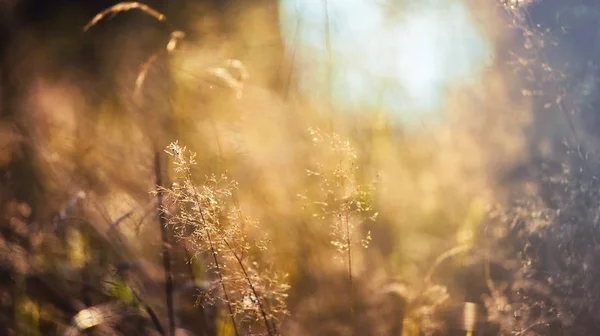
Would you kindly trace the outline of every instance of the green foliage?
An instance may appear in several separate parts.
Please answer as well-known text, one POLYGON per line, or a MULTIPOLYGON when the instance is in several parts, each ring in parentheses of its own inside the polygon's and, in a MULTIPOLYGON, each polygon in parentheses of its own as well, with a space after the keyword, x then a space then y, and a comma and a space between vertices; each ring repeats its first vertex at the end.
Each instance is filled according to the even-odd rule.
POLYGON ((121 280, 117 280, 111 283, 107 283, 108 290, 111 296, 115 298, 117 301, 122 303, 127 306, 130 306, 138 303, 134 293, 126 282, 121 280))

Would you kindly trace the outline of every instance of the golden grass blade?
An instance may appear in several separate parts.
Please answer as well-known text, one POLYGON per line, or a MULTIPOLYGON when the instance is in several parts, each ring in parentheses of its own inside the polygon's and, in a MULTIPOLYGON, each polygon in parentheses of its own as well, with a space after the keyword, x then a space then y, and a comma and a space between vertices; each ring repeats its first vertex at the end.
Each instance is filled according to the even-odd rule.
MULTIPOLYGON (((148 72, 153 63, 156 61, 159 55, 158 52, 150 56, 146 62, 142 66, 138 75, 136 79, 134 95, 136 99, 140 99, 141 90, 146 78, 148 72)), ((166 47, 167 52, 170 53, 174 51, 181 40, 185 38, 185 33, 181 31, 172 31, 170 39, 166 47)))
POLYGON ((246 81, 249 76, 248 72, 245 66, 241 61, 234 59, 227 59, 222 66, 209 68, 206 72, 211 76, 210 81, 218 81, 214 84, 224 85, 235 92, 237 98, 241 98, 245 81, 246 81))
POLYGON ((115 15, 121 12, 137 9, 155 18, 159 21, 163 21, 167 18, 163 14, 153 9, 147 5, 136 2, 122 2, 115 5, 104 10, 98 14, 90 21, 84 26, 83 31, 87 31, 96 24, 110 14, 115 15))
POLYGON ((169 52, 173 52, 177 46, 179 42, 185 38, 185 33, 181 31, 173 31, 171 34, 170 39, 166 47, 167 51, 169 52))
POLYGON ((156 61, 158 57, 158 53, 154 53, 154 54, 150 56, 148 60, 143 64, 139 73, 136 79, 134 95, 135 98, 138 99, 140 98, 141 90, 148 72, 152 64, 156 61))

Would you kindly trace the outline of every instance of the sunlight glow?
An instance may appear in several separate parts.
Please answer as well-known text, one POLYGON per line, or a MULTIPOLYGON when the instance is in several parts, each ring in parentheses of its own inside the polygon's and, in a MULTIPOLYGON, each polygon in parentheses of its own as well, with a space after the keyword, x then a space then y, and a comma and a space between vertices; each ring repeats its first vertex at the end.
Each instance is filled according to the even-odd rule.
POLYGON ((447 89, 476 82, 478 75, 491 59, 491 44, 482 33, 472 17, 464 0, 435 0, 403 1, 395 14, 384 1, 366 0, 281 0, 281 23, 288 50, 295 52, 295 66, 299 70, 300 90, 317 99, 327 99, 327 78, 330 73, 332 82, 331 95, 334 107, 347 110, 384 109, 400 116, 405 123, 419 122, 426 116, 436 116, 443 107, 447 89), (327 39, 328 33, 331 53, 331 71, 327 67, 328 62, 327 39))

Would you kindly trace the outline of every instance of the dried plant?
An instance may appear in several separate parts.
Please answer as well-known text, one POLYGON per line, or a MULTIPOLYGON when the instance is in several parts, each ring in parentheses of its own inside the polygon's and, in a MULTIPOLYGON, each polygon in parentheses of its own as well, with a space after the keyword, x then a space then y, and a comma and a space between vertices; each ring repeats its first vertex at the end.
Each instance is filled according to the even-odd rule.
POLYGON ((511 274, 509 279, 493 279, 488 275, 489 296, 484 297, 489 319, 498 325, 502 332, 518 335, 544 335, 555 329, 561 329, 563 334, 588 334, 598 323, 599 288, 597 284, 598 273, 590 265, 597 263, 598 210, 597 206, 599 196, 596 188, 591 187, 592 182, 573 173, 582 170, 582 166, 563 165, 563 172, 544 171, 541 183, 546 191, 532 200, 525 200, 505 208, 500 207, 489 214, 490 219, 485 228, 491 235, 491 242, 484 248, 490 256, 502 261, 502 266, 511 274), (509 251, 507 256, 501 251, 509 251))
POLYGON ((245 65, 240 61, 236 59, 228 59, 220 66, 216 67, 212 67, 207 70, 207 74, 209 75, 208 82, 211 87, 214 85, 227 87, 235 92, 237 98, 241 98, 245 81, 248 79, 249 75, 245 65))
POLYGON ((372 210, 372 199, 375 187, 373 183, 361 183, 358 170, 357 153, 348 141, 343 140, 338 134, 330 134, 324 133, 317 129, 309 129, 315 148, 319 151, 324 151, 327 158, 333 165, 324 165, 322 161, 313 162, 314 166, 307 170, 309 177, 316 177, 317 196, 301 195, 306 201, 308 206, 316 211, 311 215, 317 219, 326 220, 331 226, 331 243, 346 261, 348 281, 350 288, 351 310, 354 315, 353 280, 353 246, 357 245, 367 248, 371 240, 371 236, 368 230, 364 235, 360 232, 363 222, 375 220, 377 213, 372 210))
POLYGON ((122 2, 106 9, 99 13, 90 21, 84 26, 83 30, 87 31, 94 26, 100 21, 109 15, 113 16, 121 12, 137 9, 155 18, 159 21, 163 21, 167 18, 163 14, 153 9, 147 5, 137 2, 122 2))
MULTIPOLYGON (((270 270, 257 262, 256 255, 266 250, 268 241, 265 236, 261 239, 253 239, 245 231, 251 227, 258 228, 257 222, 245 217, 233 201, 232 194, 237 186, 236 182, 230 180, 225 176, 208 176, 202 185, 196 186, 192 177, 191 166, 195 165, 194 154, 176 142, 169 145, 166 152, 173 158, 176 176, 173 185, 169 188, 160 188, 159 192, 165 193, 167 201, 163 210, 173 228, 177 237, 192 246, 197 257, 204 253, 209 253, 212 261, 207 267, 218 277, 214 285, 222 290, 222 300, 228 307, 235 333, 239 334, 238 325, 242 323, 251 325, 262 320, 267 335, 278 335, 278 323, 281 317, 287 313, 285 301, 289 287, 284 276, 270 270), (192 227, 191 233, 186 227, 192 227)), ((215 297, 202 297, 204 302, 214 301, 215 297)), ((209 290, 208 295, 213 292, 209 290)))

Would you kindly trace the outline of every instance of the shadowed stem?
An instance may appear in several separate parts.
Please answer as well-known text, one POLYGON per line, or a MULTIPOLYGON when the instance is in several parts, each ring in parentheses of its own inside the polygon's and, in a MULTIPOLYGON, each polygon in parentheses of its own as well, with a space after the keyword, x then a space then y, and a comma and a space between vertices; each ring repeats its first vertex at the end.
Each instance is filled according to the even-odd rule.
MULTIPOLYGON (((211 253, 216 270, 219 280, 219 282, 222 288, 224 297, 227 304, 233 328, 236 336, 239 336, 239 334, 232 305, 231 304, 222 273, 221 265, 220 265, 214 245, 213 240, 202 210, 201 200, 197 190, 194 185, 194 194, 196 198, 196 202, 198 207, 198 211, 200 214, 202 225, 206 234, 208 240, 211 253)), ((192 181, 191 174, 187 166, 185 171, 186 175, 186 178, 191 185, 192 181)))
MULTIPOLYGON (((183 249, 188 266, 189 275, 192 282, 192 284, 196 285, 196 276, 194 270, 193 259, 189 252, 188 248, 184 243, 183 249)), ((203 334, 206 334, 210 328, 208 322, 204 308, 200 303, 199 308, 199 312, 202 318, 201 322, 201 326, 203 334)), ((188 223, 188 227, 190 226, 188 223)))
POLYGON ((242 271, 247 282, 252 292, 255 297, 268 334, 269 336, 273 336, 277 334, 276 327, 270 325, 263 303, 262 299, 258 293, 240 257, 231 246, 227 240, 224 237, 223 240, 224 242, 233 255, 242 271))
MULTIPOLYGON (((205 224, 204 226, 205 230, 209 243, 211 252, 215 265, 217 272, 218 277, 222 288, 224 297, 227 304, 232 324, 236 336, 239 336, 239 332, 238 332, 233 309, 229 297, 224 280, 223 279, 220 263, 219 263, 210 232, 205 224)), ((204 223, 204 216, 202 215, 202 220, 204 223)), ((199 212, 202 213, 202 211, 199 212)))
MULTIPOLYGON (((224 242, 233 255, 244 274, 245 278, 257 301, 267 332, 269 336, 277 335, 277 329, 275 325, 271 327, 262 301, 255 288, 240 258, 230 245, 228 241, 224 238, 222 238, 224 242)), ((222 163, 223 157, 219 137, 217 126, 212 114, 210 114, 210 119, 213 125, 213 129, 215 130, 215 138, 217 145, 219 156, 222 163)), ((237 195, 234 190, 232 194, 232 198, 235 205, 238 209, 240 208, 238 199, 237 195)), ((187 177, 191 182, 191 173, 186 169, 187 177)), ((246 226, 242 216, 242 227, 246 226)), ((200 202, 199 204, 199 210, 202 215, 202 211, 200 208, 200 202)), ((229 311, 233 314, 232 310, 229 311)))
MULTIPOLYGON (((352 331, 353 335, 356 334, 355 306, 354 289, 353 283, 352 264, 352 247, 351 243, 352 239, 352 231, 350 227, 349 215, 350 209, 350 205, 348 200, 344 200, 341 210, 343 213, 343 224, 345 232, 344 237, 346 250, 348 279, 349 291, 351 321, 352 325, 352 331)), ((346 189, 346 180, 342 178, 341 186, 343 191, 346 189)), ((343 162, 338 162, 341 168, 343 162)))
POLYGON ((127 285, 129 289, 137 300, 142 304, 146 312, 150 317, 156 329, 161 336, 164 336, 165 334, 164 330, 162 326, 158 317, 152 308, 146 303, 142 300, 140 296, 131 286, 127 285))
POLYGON ((352 260, 351 237, 351 233, 349 225, 349 215, 347 209, 344 216, 346 235, 346 240, 348 271, 348 281, 350 289, 350 302, 351 318, 353 329, 353 333, 357 332, 356 331, 355 309, 354 288, 353 283, 352 264, 352 260))
MULTIPOLYGON (((170 249, 167 227, 167 223, 162 211, 163 207, 163 196, 161 192, 157 193, 158 209, 158 216, 163 248, 162 251, 163 266, 165 274, 165 287, 168 321, 168 328, 167 335, 174 336, 175 334, 175 324, 173 300, 173 284, 171 268, 170 249)), ((160 160, 160 155, 159 151, 155 151, 155 158, 154 162, 156 184, 160 189, 163 183, 160 160)))

